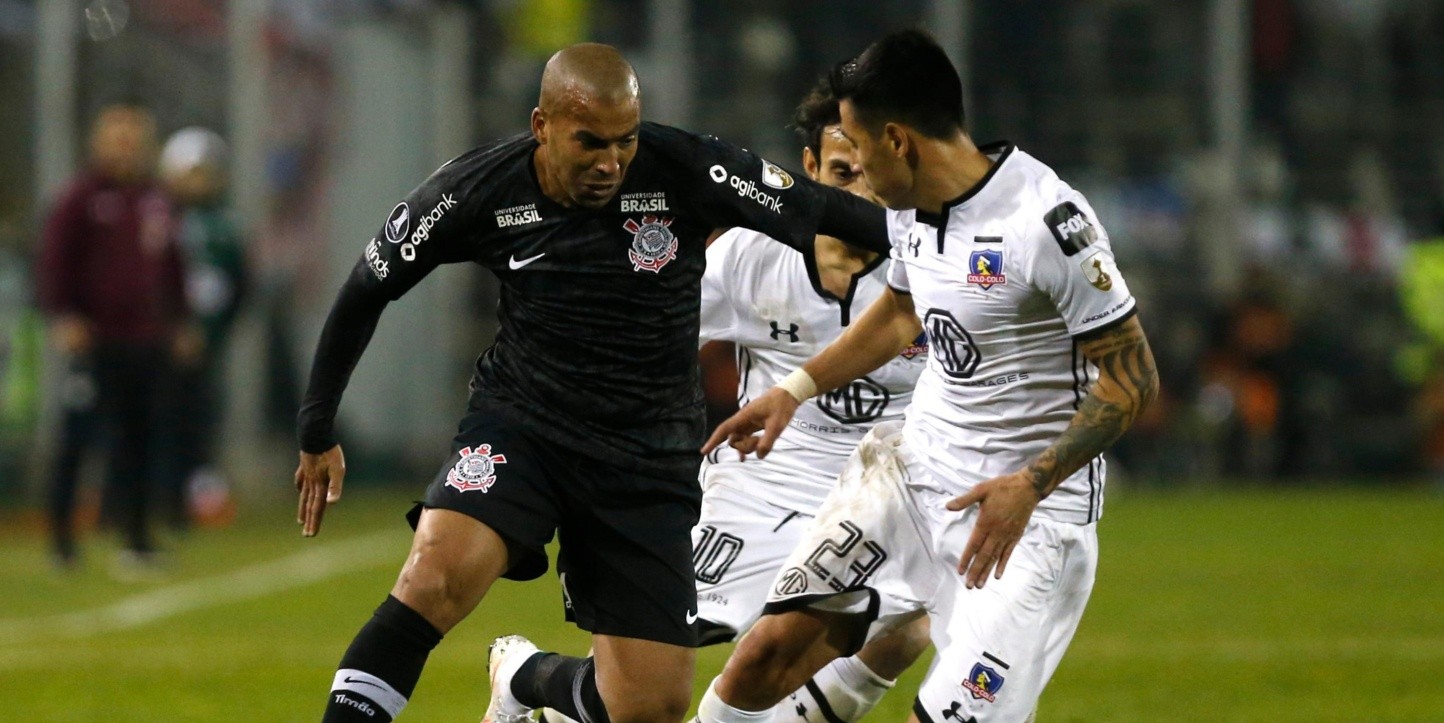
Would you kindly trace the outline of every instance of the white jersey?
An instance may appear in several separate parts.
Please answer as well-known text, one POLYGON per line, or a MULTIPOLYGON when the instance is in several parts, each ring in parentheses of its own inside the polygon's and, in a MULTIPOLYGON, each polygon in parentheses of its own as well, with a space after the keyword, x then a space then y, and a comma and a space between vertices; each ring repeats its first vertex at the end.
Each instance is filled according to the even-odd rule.
MULTIPOLYGON (((803 255, 756 232, 740 228, 726 231, 707 249, 707 265, 702 284, 701 341, 722 340, 736 343, 739 374, 739 402, 743 405, 761 395, 836 339, 843 332, 841 304, 818 295, 812 288, 803 255)), ((725 446, 712 454, 703 471, 706 484, 725 483, 754 486, 750 491, 777 506, 808 515, 814 514, 834 485, 852 450, 875 423, 900 418, 912 398, 912 390, 926 364, 927 346, 922 336, 903 354, 863 378, 802 404, 766 459, 749 458, 743 463, 725 446)), ((849 307, 857 315, 881 295, 885 287, 882 270, 859 278, 849 307)))
MULTIPOLYGON (((1023 468, 1063 433, 1097 374, 1080 354, 1073 337, 1125 321, 1136 304, 1115 264, 1107 235, 1086 199, 1033 157, 1009 145, 983 149, 997 162, 970 192, 945 206, 940 216, 916 211, 888 212, 894 259, 887 280, 894 289, 910 293, 930 342, 930 359, 906 415, 904 438, 945 491, 956 495, 982 481, 1023 468)), ((1077 471, 1039 504, 1037 515, 1063 522, 1090 523, 1101 516, 1105 470, 1101 456, 1077 471)))

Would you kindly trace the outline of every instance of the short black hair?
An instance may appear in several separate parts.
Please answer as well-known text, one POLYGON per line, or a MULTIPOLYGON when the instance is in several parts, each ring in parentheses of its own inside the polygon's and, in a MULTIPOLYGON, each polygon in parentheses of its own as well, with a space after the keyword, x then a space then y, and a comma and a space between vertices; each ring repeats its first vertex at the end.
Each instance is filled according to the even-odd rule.
POLYGON ((929 34, 922 30, 910 29, 890 33, 871 45, 856 58, 837 64, 829 78, 832 94, 838 101, 851 100, 862 122, 875 128, 889 121, 901 122, 930 137, 947 138, 964 129, 965 119, 961 79, 946 53, 929 34))
POLYGON ((816 157, 821 158, 821 142, 823 130, 828 126, 840 123, 839 103, 832 93, 829 81, 824 77, 812 88, 796 108, 791 126, 805 147, 810 148, 816 157))

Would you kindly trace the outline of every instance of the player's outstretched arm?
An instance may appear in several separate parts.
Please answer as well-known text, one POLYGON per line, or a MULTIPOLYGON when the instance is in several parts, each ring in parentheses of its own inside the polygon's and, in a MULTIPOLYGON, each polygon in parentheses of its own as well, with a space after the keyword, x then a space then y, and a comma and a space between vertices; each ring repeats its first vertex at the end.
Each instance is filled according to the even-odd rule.
POLYGON ((704 446, 702 454, 708 454, 725 440, 744 457, 750 452, 765 457, 802 402, 821 392, 830 391, 881 367, 908 347, 922 330, 914 310, 911 296, 889 288, 840 337, 777 386, 744 407, 717 428, 704 446))
POLYGON ((364 259, 342 287, 324 325, 313 362, 307 391, 298 414, 298 434, 300 449, 300 462, 294 479, 298 495, 298 522, 302 527, 302 536, 311 537, 318 533, 327 505, 339 501, 345 472, 344 455, 334 435, 334 417, 351 374, 370 340, 388 299, 379 289, 364 283, 364 259))
POLYGON ((1116 326, 1078 339, 1080 353, 1099 370, 1098 380, 1081 403, 1069 426, 1057 440, 1022 470, 984 482, 947 504, 950 510, 960 511, 977 502, 980 506, 978 521, 959 562, 959 573, 965 575, 968 587, 983 587, 990 571, 1001 577, 1012 550, 1022 535, 1034 507, 1063 481, 1099 455, 1121 436, 1158 394, 1159 382, 1151 349, 1136 315, 1116 326))

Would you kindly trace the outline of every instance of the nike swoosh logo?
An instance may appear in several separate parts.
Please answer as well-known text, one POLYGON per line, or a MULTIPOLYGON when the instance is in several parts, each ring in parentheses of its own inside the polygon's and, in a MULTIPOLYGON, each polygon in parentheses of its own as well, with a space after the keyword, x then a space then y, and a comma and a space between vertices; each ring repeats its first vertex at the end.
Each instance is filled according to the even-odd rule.
POLYGON ((364 684, 379 688, 384 688, 374 682, 353 678, 349 676, 344 679, 344 682, 349 683, 364 684))
POLYGON ((547 254, 544 252, 522 260, 517 260, 513 254, 510 258, 508 263, 510 270, 518 270, 538 260, 547 254))
POLYGON ((688 611, 685 616, 687 626, 695 623, 698 619, 699 615, 691 611, 688 611))

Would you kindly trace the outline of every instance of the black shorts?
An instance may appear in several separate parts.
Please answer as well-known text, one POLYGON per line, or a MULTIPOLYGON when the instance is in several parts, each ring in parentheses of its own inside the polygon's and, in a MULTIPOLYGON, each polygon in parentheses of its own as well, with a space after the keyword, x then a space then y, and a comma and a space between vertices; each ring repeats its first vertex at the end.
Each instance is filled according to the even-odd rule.
POLYGON ((650 640, 692 647, 696 639, 696 593, 690 532, 699 518, 701 494, 697 478, 665 479, 642 474, 582 456, 564 446, 542 438, 501 411, 473 409, 461 422, 450 457, 428 488, 423 501, 412 514, 413 527, 421 506, 457 511, 481 521, 507 540, 513 559, 504 577, 515 580, 536 579, 548 569, 545 547, 556 533, 561 544, 557 565, 562 584, 567 618, 591 633, 650 640))

